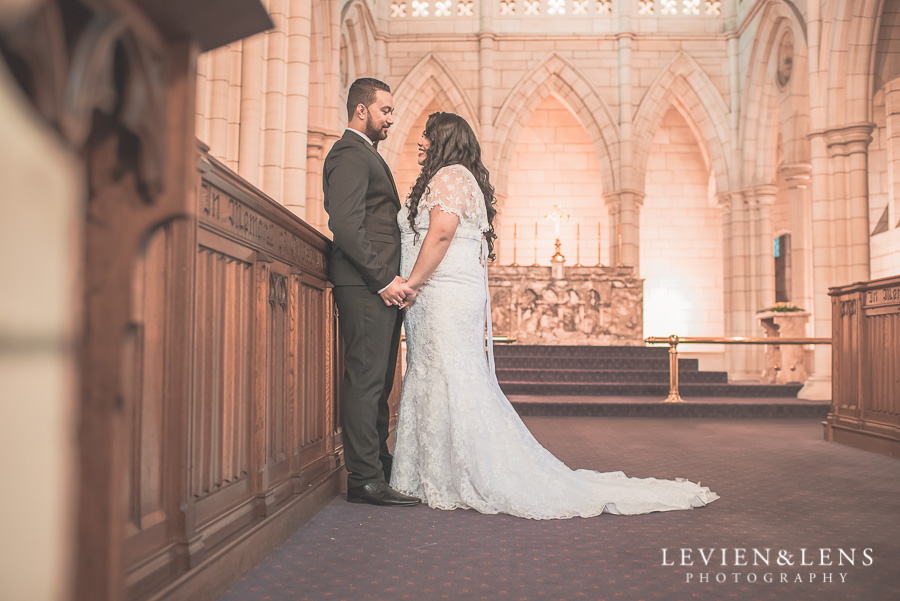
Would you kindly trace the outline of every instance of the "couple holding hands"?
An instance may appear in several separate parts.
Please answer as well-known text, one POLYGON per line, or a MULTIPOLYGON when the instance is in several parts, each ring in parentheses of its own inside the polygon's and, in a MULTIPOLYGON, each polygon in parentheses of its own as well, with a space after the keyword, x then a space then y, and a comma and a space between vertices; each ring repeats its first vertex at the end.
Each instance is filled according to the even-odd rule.
POLYGON ((362 78, 351 84, 347 99, 348 127, 326 156, 323 173, 324 201, 333 238, 330 272, 346 354, 341 404, 344 456, 348 474, 348 501, 388 506, 412 506, 423 502, 435 509, 473 509, 485 514, 504 513, 532 519, 552 519, 595 516, 603 512, 626 515, 701 507, 719 496, 691 481, 627 478, 624 473, 571 470, 535 440, 501 390, 494 373, 487 268, 493 249, 494 191, 473 130, 461 116, 440 112, 430 115, 418 144, 419 176, 403 203, 388 166, 377 151, 377 143, 387 137, 394 120, 390 86, 376 79, 362 78), (403 381, 394 454, 388 449, 389 407, 402 325, 406 324, 407 368, 403 381))

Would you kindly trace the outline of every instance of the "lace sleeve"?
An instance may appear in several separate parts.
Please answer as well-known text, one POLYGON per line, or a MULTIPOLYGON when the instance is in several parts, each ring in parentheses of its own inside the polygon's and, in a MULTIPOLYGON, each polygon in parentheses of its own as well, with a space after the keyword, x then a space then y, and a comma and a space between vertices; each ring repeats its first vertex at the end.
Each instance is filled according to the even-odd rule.
POLYGON ((463 167, 456 164, 440 169, 431 180, 428 185, 428 190, 419 205, 419 212, 428 212, 437 207, 443 212, 456 215, 462 223, 472 212, 473 196, 467 170, 463 167))

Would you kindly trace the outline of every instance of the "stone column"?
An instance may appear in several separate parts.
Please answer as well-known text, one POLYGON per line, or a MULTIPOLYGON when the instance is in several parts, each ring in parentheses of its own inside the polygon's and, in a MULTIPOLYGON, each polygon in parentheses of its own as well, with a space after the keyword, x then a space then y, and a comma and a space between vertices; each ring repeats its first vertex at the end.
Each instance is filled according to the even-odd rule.
POLYGON ((755 312, 773 305, 775 301, 775 287, 773 245, 774 235, 771 214, 771 209, 776 199, 777 187, 770 185, 756 186, 747 195, 748 207, 750 211, 751 229, 753 236, 751 244, 753 276, 751 281, 754 292, 754 300, 755 306, 751 308, 755 312))
POLYGON ((264 94, 265 104, 264 118, 262 176, 261 189, 277 201, 284 202, 282 195, 283 186, 285 105, 287 37, 287 5, 286 0, 270 0, 267 6, 275 28, 266 33, 267 54, 265 63, 266 83, 264 94))
POLYGON ((227 45, 210 52, 209 93, 209 108, 207 116, 208 139, 204 141, 210 145, 210 154, 223 162, 227 161, 228 141, 228 115, 229 93, 231 70, 231 51, 227 45))
POLYGON ((195 122, 196 121, 195 135, 202 141, 208 144, 209 137, 207 115, 208 117, 209 95, 209 68, 210 58, 209 53, 204 53, 199 56, 197 62, 197 74, 195 122))
POLYGON ((640 211, 645 195, 637 190, 620 190, 603 196, 610 215, 609 257, 611 265, 622 265, 634 267, 635 274, 639 274, 640 239, 640 211))
POLYGON ((260 132, 262 128, 263 53, 264 35, 258 34, 243 41, 243 52, 241 62, 241 80, 240 121, 238 173, 257 188, 260 184, 260 132))
POLYGON ((340 0, 313 0, 313 17, 310 35, 310 76, 309 109, 306 156, 306 221, 326 236, 332 236, 327 227, 327 217, 323 204, 322 175, 324 158, 331 146, 339 137, 346 122, 345 99, 341 97, 341 86, 339 69, 340 61, 340 0))
POLYGON ((839 279, 834 285, 843 285, 858 281, 866 281, 869 277, 869 238, 868 215, 867 148, 872 139, 870 135, 875 125, 868 123, 829 130, 825 135, 832 177, 831 198, 831 217, 833 221, 834 258, 835 274, 839 279))
POLYGON ((872 140, 871 134, 875 125, 870 123, 845 129, 848 169, 848 236, 849 278, 851 282, 870 280, 869 232, 868 181, 868 146, 872 140))
MULTIPOLYGON (((811 133, 812 168, 813 270, 814 336, 832 337, 831 304, 827 290, 831 287, 869 279, 869 241, 867 171, 867 149, 874 126, 871 122, 811 133)), ((831 349, 825 345, 816 345, 814 352, 814 372, 798 396, 810 400, 826 400, 831 398, 831 349)))
MULTIPOLYGON (((483 160, 487 165, 496 165, 495 172, 499 172, 499 162, 497 142, 494 138, 493 124, 494 120, 494 94, 496 75, 494 69, 494 60, 496 44, 496 35, 494 29, 494 13, 496 5, 490 2, 481 2, 479 8, 480 27, 478 34, 478 115, 480 132, 479 141, 481 145, 483 160)), ((493 251, 496 257, 496 264, 500 263, 502 253, 503 261, 511 261, 514 240, 504 240, 497 237, 493 251)), ((501 228, 502 214, 499 210, 493 221, 494 231, 499 234, 501 228)), ((495 198, 497 209, 501 207, 501 196, 496 192, 495 198)), ((506 202, 503 196, 502 202, 506 202)))
POLYGON ((733 268, 731 258, 732 254, 731 243, 732 217, 732 208, 729 194, 718 194, 717 199, 720 210, 723 238, 722 256, 723 276, 723 298, 724 320, 724 336, 730 336, 733 329, 733 285, 732 274, 733 268))
MULTIPOLYGON (((757 300, 756 290, 757 248, 754 244, 755 240, 750 234, 752 212, 747 199, 749 193, 732 192, 719 195, 719 202, 723 209, 723 245, 725 285, 724 309, 726 317, 725 332, 726 336, 753 336, 757 334, 755 315, 757 300)), ((730 380, 735 381, 758 380, 762 367, 761 354, 755 349, 742 345, 733 345, 725 347, 725 361, 730 380)))
MULTIPOLYGON (((831 302, 827 294, 829 286, 835 285, 833 250, 834 239, 832 229, 832 209, 830 179, 828 171, 828 150, 823 132, 815 132, 810 135, 811 169, 810 189, 812 226, 812 245, 813 333, 815 337, 831 338, 831 302)), ((831 349, 829 345, 815 345, 814 350, 814 360, 813 373, 797 396, 806 400, 830 400, 832 395, 831 386, 831 349)))
POLYGON ((790 297, 793 304, 809 311, 813 308, 812 275, 812 222, 809 189, 810 169, 809 164, 794 164, 781 167, 783 177, 786 182, 791 216, 791 261, 792 267, 790 289, 790 297))
MULTIPOLYGON (((893 200, 890 209, 890 215, 900 215, 900 78, 896 78, 887 84, 885 91, 885 98, 887 141, 887 165, 889 188, 889 197, 893 200)), ((893 228, 896 224, 890 224, 893 228)))
MULTIPOLYGON (((495 75, 493 67, 493 63, 496 41, 496 35, 491 30, 485 30, 487 26, 485 22, 492 23, 492 19, 483 17, 482 24, 482 31, 478 34, 479 48, 479 91, 478 89, 480 140, 484 161, 490 165, 495 158, 496 144, 493 135, 493 123, 494 119, 493 92, 495 88, 495 75)), ((494 7, 489 3, 482 3, 482 11, 489 11, 494 7)))
POLYGON ((310 131, 307 140, 307 150, 306 195, 307 202, 306 213, 306 221, 326 236, 331 236, 327 226, 327 217, 322 199, 322 171, 325 154, 326 136, 320 133, 310 131))
MULTIPOLYGON (((638 183, 633 168, 633 115, 632 52, 634 34, 631 30, 632 26, 632 14, 627 10, 623 10, 620 16, 620 27, 623 33, 617 34, 618 50, 618 66, 619 118, 620 132, 619 153, 625 160, 620 161, 618 191, 604 196, 609 212, 609 232, 607 237, 609 248, 609 261, 611 265, 624 265, 633 266, 635 275, 639 275, 640 251, 640 210, 645 194, 637 190, 643 187, 643 182, 638 183)), ((619 3, 624 7, 625 3, 619 3)))
POLYGON ((285 113, 284 174, 283 190, 277 199, 301 219, 307 219, 307 139, 309 118, 311 4, 311 0, 291 0, 289 7, 289 15, 287 21, 286 108, 285 113))

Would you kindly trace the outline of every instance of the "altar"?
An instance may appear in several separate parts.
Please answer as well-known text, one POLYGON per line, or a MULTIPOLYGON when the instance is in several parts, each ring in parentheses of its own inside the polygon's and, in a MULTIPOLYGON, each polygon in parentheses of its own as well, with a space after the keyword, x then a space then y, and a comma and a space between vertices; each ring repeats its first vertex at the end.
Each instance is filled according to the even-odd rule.
POLYGON ((504 265, 489 267, 492 322, 495 336, 509 336, 521 344, 562 345, 638 346, 643 344, 643 325, 642 303, 643 281, 634 274, 634 268, 629 266, 537 266, 504 265))

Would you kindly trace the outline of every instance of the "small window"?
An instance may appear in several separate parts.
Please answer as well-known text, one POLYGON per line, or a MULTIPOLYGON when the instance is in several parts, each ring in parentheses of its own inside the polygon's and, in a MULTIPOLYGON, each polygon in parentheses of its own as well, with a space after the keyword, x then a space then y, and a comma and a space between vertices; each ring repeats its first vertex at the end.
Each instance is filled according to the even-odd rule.
POLYGON ((791 240, 791 234, 785 234, 774 239, 773 251, 775 266, 775 298, 776 302, 790 302, 791 274, 791 254, 790 250, 791 240))

